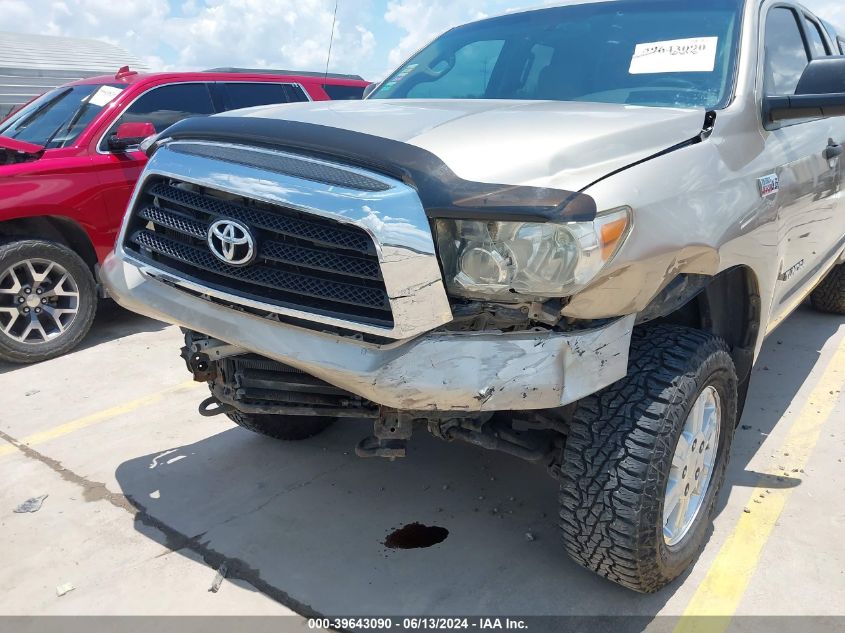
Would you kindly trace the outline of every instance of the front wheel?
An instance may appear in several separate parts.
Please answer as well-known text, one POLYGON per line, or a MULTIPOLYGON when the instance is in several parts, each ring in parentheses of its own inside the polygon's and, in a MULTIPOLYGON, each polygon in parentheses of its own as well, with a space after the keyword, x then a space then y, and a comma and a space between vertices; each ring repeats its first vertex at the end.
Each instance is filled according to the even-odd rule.
POLYGON ((301 441, 315 436, 321 433, 335 422, 335 418, 262 414, 248 414, 235 410, 227 413, 228 417, 241 427, 256 433, 284 441, 301 441))
POLYGON ((738 384, 734 363, 724 342, 704 332, 681 327, 660 325, 635 329, 627 377, 579 403, 564 450, 561 492, 561 526, 567 551, 577 563, 621 585, 643 593, 655 592, 683 573, 697 557, 705 543, 717 495, 724 479, 737 416, 738 384))
POLYGON ((0 359, 17 363, 30 363, 42 361, 65 354, 78 345, 88 332, 93 322, 97 305, 96 285, 90 269, 76 253, 62 244, 41 240, 21 240, 0 245, 0 359))
POLYGON ((845 264, 840 264, 833 268, 816 288, 811 295, 811 302, 814 308, 820 311, 828 313, 841 315, 845 314, 845 264))

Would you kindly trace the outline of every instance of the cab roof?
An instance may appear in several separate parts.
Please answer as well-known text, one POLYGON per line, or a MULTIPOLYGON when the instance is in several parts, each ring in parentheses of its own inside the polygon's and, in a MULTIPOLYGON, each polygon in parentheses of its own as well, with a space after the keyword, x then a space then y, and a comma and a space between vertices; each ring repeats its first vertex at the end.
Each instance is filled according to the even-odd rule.
POLYGON ((246 80, 267 81, 277 81, 312 84, 317 83, 333 85, 363 87, 369 83, 356 75, 327 74, 314 72, 280 71, 273 70, 224 68, 205 71, 147 73, 134 71, 124 66, 113 75, 102 75, 89 77, 72 82, 66 85, 115 84, 133 85, 143 83, 206 81, 242 81, 246 80))

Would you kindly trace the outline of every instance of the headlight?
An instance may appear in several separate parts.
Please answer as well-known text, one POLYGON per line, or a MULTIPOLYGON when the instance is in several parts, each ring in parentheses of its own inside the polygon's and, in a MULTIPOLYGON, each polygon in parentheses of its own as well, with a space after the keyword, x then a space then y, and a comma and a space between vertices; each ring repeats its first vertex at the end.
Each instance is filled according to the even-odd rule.
POLYGON ((456 220, 438 219, 435 224, 439 253, 446 277, 447 288, 451 294, 464 297, 502 301, 519 301, 528 298, 556 298, 569 296, 593 280, 622 244, 630 226, 630 210, 626 207, 600 214, 594 221, 563 224, 456 220))

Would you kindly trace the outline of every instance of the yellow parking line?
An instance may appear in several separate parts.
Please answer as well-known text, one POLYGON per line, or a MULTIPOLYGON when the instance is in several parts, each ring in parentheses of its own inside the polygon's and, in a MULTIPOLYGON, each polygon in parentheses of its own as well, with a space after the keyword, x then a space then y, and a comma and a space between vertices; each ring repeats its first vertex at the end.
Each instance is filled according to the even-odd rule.
MULTIPOLYGON (((699 586, 675 629, 675 633, 724 633, 737 610, 760 559, 764 545, 772 532, 794 488, 767 490, 762 478, 753 492, 747 506, 752 512, 741 514, 736 526, 723 545, 704 580, 699 586)), ((845 380, 845 340, 843 340, 827 366, 819 382, 810 395, 796 422, 792 426, 780 450, 780 455, 768 470, 771 475, 782 476, 779 466, 784 466, 789 476, 797 469, 802 471, 818 441, 822 427, 831 417, 845 380)))
MULTIPOLYGON (((79 430, 114 418, 160 401, 166 396, 171 394, 190 390, 199 384, 189 381, 111 408, 98 412, 23 438, 19 443, 30 446, 40 444, 69 434, 79 430)), ((16 452, 16 447, 11 444, 0 445, 0 457, 16 452)))

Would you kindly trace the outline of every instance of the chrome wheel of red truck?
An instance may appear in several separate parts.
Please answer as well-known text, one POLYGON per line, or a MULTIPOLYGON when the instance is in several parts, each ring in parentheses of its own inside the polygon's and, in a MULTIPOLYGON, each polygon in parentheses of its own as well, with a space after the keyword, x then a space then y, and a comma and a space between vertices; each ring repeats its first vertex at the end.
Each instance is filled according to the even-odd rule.
POLYGON ((66 353, 80 342, 90 328, 96 309, 96 286, 90 270, 77 254, 61 244, 39 240, 24 240, 0 245, 0 359, 18 363, 38 362, 66 353))

